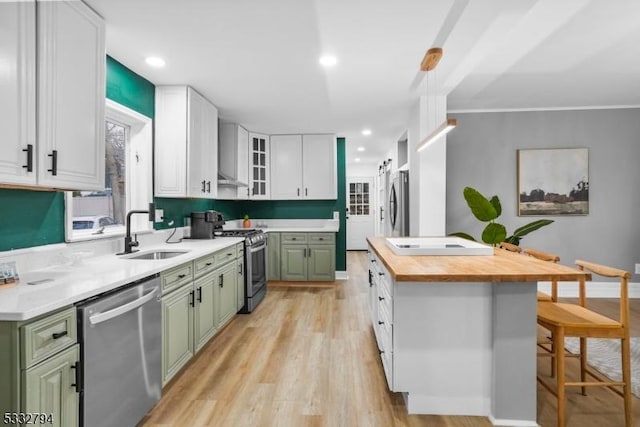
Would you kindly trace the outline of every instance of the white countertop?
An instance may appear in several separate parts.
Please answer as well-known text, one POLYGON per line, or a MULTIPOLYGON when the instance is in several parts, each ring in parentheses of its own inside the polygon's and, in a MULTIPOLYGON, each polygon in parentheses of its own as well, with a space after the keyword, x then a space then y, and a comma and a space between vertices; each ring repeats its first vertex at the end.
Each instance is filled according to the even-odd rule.
POLYGON ((65 264, 28 272, 20 275, 20 283, 12 287, 0 287, 0 320, 16 321, 29 319, 111 290, 126 284, 195 259, 243 241, 242 237, 226 237, 209 240, 185 240, 176 244, 158 243, 139 246, 141 252, 160 249, 165 250, 186 250, 190 252, 164 260, 131 260, 112 254, 95 256, 65 264), (54 279, 37 285, 28 285, 27 282, 39 280, 45 278, 54 279))
MULTIPOLYGON (((257 228, 267 232, 331 232, 335 233, 339 231, 339 219, 251 219, 251 224, 250 228, 257 228)), ((242 220, 231 220, 226 222, 223 228, 227 229, 234 228, 242 228, 242 220)))

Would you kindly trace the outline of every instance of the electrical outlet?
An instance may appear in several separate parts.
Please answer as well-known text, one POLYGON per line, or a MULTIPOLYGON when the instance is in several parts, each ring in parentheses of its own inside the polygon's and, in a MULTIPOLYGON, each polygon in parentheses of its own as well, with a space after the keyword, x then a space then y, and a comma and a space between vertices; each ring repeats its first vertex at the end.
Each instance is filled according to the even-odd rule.
POLYGON ((635 274, 640 274, 640 263, 636 263, 635 266, 635 274))
POLYGON ((155 222, 162 222, 164 219, 164 214, 163 209, 156 209, 155 212, 155 222))

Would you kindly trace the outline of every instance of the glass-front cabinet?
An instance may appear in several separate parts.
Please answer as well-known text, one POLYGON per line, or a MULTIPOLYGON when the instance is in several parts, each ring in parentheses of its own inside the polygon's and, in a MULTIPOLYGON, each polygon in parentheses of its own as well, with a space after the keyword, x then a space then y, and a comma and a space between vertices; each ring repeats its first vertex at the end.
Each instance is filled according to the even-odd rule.
POLYGON ((270 195, 269 180, 269 136, 263 134, 249 133, 249 186, 250 192, 249 197, 253 199, 268 199, 270 195))

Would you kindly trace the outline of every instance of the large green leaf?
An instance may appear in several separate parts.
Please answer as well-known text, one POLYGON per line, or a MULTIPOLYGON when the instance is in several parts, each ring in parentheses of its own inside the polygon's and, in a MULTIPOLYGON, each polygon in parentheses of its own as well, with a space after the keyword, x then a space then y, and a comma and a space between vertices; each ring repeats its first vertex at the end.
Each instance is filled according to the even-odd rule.
POLYGON ((463 194, 465 199, 473 214, 478 220, 486 222, 497 218, 498 214, 495 208, 489 200, 476 190, 470 187, 464 187, 463 194))
POLYGON ((490 200, 491 205, 493 206, 496 211, 496 218, 500 216, 501 214, 502 209, 501 207, 501 203, 497 195, 494 195, 490 200))
POLYGON ((540 219, 520 227, 515 230, 513 234, 514 237, 521 237, 526 235, 533 231, 534 231, 542 227, 550 224, 554 222, 553 220, 544 219, 540 219))
POLYGON ((519 246, 520 242, 520 238, 513 235, 511 235, 504 240, 505 242, 513 244, 519 246))
POLYGON ((463 232, 457 232, 453 233, 450 233, 449 236, 454 236, 462 238, 473 241, 476 241, 475 238, 468 234, 463 232))
POLYGON ((505 239, 507 234, 505 226, 501 224, 497 223, 489 223, 484 230, 482 234, 482 240, 486 243, 494 245, 501 242, 505 239))

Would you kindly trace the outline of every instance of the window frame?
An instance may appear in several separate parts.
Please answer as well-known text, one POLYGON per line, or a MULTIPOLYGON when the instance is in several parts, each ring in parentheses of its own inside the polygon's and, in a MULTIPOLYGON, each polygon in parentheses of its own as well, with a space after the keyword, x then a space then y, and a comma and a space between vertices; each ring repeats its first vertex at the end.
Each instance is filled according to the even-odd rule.
MULTIPOLYGON (((127 211, 134 209, 146 210, 153 199, 152 174, 153 166, 152 147, 153 143, 152 128, 153 120, 129 108, 114 101, 107 99, 105 103, 105 121, 111 121, 126 126, 128 130, 128 142, 126 148, 126 157, 127 161, 125 174, 126 200, 125 204, 127 211), (143 158, 142 162, 135 161, 136 158, 143 158), (132 179, 135 175, 135 185, 132 179)), ((107 226, 102 234, 90 234, 74 232, 73 227, 73 197, 72 192, 65 192, 65 242, 74 242, 119 237, 125 236, 124 226, 110 230, 107 226)), ((131 216, 131 227, 132 233, 143 234, 153 232, 153 224, 144 217, 140 215, 131 216)))

